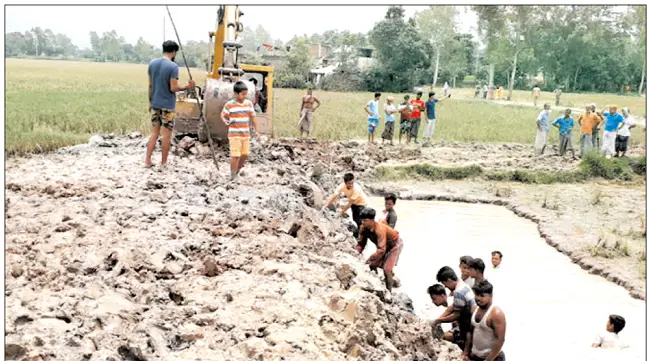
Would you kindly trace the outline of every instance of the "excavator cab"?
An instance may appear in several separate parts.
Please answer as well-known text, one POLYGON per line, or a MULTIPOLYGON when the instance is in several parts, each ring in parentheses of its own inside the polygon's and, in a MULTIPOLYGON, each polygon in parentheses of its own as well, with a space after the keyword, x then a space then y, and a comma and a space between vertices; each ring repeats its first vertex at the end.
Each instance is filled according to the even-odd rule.
POLYGON ((274 71, 273 67, 242 64, 238 64, 238 51, 242 47, 236 40, 238 34, 244 30, 238 18, 244 14, 235 7, 235 12, 231 14, 232 6, 220 6, 218 13, 218 31, 209 33, 210 43, 213 47, 213 58, 209 53, 210 67, 204 87, 196 87, 196 91, 179 93, 177 97, 175 129, 175 134, 198 135, 198 139, 202 142, 207 141, 207 130, 212 139, 227 141, 228 128, 221 119, 221 113, 225 103, 234 97, 233 86, 236 81, 243 81, 247 85, 248 91, 247 98, 254 103, 258 128, 258 132, 269 137, 274 137, 272 121, 273 109, 273 91, 272 87, 274 71), (200 121, 200 111, 199 104, 202 104, 205 123, 200 121))

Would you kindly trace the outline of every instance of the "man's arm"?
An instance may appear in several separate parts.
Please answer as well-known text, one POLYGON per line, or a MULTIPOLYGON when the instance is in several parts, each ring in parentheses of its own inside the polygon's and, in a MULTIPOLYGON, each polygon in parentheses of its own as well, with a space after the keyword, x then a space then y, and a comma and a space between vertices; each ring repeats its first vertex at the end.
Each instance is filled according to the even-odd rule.
POLYGON ((191 79, 188 83, 182 86, 181 87, 178 83, 179 75, 179 68, 177 67, 176 66, 171 75, 170 85, 170 89, 172 92, 176 92, 183 91, 188 89, 192 89, 195 85, 195 81, 191 79))
POLYGON ((370 256, 366 263, 373 266, 377 265, 383 258, 386 252, 387 243, 386 230, 382 227, 380 227, 380 230, 376 230, 377 242, 377 248, 374 254, 370 256))
POLYGON ((249 116, 250 116, 250 120, 253 125, 255 135, 258 139, 259 135, 259 134, 257 122, 255 114, 255 110, 254 112, 253 107, 252 105, 252 109, 249 116))
POLYGON ((600 347, 602 343, 602 339, 601 335, 597 334, 592 345, 593 348, 598 348, 600 347))
POLYGON ((315 106, 312 111, 314 112, 317 108, 318 109, 321 104, 319 100, 317 99, 319 98, 313 97, 314 101, 315 104, 316 102, 316 106, 315 106))
POLYGON ((390 227, 394 229, 397 221, 397 215, 394 211, 391 216, 391 213, 390 212, 387 216, 387 222, 389 226, 390 227))
POLYGON ((302 98, 302 102, 301 106, 300 111, 304 111, 303 110, 305 106, 305 97, 302 98))
POLYGON ((368 115, 373 116, 375 115, 371 113, 368 108, 369 106, 367 103, 364 108, 364 109, 368 115))
POLYGON ((221 119, 225 125, 229 126, 230 118, 229 114, 230 116, 228 105, 226 103, 222 110, 221 115, 221 119))
POLYGON ((494 361, 495 357, 499 354, 503 346, 505 339, 506 327, 506 323, 505 316, 500 309, 495 309, 492 313, 492 326, 496 340, 493 345, 491 351, 485 361, 494 361))
POLYGON ((347 212, 350 207, 351 207, 352 203, 349 198, 349 200, 348 203, 343 207, 339 214, 341 216, 347 212))
POLYGON ((149 73, 149 78, 148 76, 149 82, 148 92, 149 106, 149 112, 152 108, 152 102, 153 88, 153 84, 152 77, 149 73))
POLYGON ((552 123, 553 126, 557 128, 559 128, 558 122, 559 118, 555 119, 552 123))
MULTIPOLYGON (((466 334, 466 339, 463 354, 463 359, 467 360, 468 359, 471 352, 472 345, 473 329, 474 329, 470 321, 470 325, 469 329, 466 334)), ((476 313, 477 306, 476 306, 472 308, 472 313, 476 313)))
POLYGON ((359 233, 357 246, 355 248, 360 254, 363 253, 363 249, 364 250, 367 243, 367 241, 363 235, 363 227, 361 224, 359 227, 359 233))

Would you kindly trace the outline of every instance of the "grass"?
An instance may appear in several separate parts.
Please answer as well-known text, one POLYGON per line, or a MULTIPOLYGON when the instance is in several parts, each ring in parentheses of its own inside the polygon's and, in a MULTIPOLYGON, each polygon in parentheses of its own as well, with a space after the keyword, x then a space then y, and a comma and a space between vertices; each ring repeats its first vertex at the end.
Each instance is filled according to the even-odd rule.
POLYGON ((609 259, 613 259, 618 258, 627 257, 631 255, 631 250, 627 241, 611 235, 605 234, 604 236, 600 237, 596 245, 590 246, 588 250, 592 257, 600 257, 609 259))
MULTIPOLYGON (((147 110, 147 86, 146 65, 43 60, 6 59, 6 141, 5 150, 7 155, 49 151, 63 146, 87 142, 90 136, 97 133, 125 133, 133 131, 150 132, 150 122, 147 110)), ((437 141, 532 143, 535 135, 534 120, 539 112, 535 108, 520 106, 505 106, 500 104, 451 98, 438 104, 437 141)), ((314 115, 314 137, 325 140, 363 139, 366 135, 366 116, 363 107, 373 94, 365 92, 343 93, 315 91, 315 95, 321 100, 322 106, 314 115)), ((300 100, 304 92, 300 90, 276 89, 274 99, 274 127, 277 137, 293 137, 298 135, 296 124, 299 116, 300 100)), ((622 106, 627 105, 637 112, 636 97, 620 97, 609 94, 608 99, 622 106)), ((644 132, 635 130, 631 143, 645 144, 644 132)), ((193 69, 192 74, 198 84, 203 84, 205 76, 204 71, 193 69)), ((596 100, 600 95, 580 95, 601 105, 606 102, 596 100)), ((404 95, 384 93, 382 103, 391 94, 399 103, 404 95)), ((180 82, 188 80, 186 69, 181 68, 180 82)), ((551 132, 551 140, 556 142, 557 132, 551 132)), ((565 93, 561 99, 568 99, 569 95, 565 93)), ((378 130, 378 135, 383 128, 383 121, 378 130)))
POLYGON ((538 172, 522 170, 502 171, 488 171, 476 165, 457 167, 438 167, 425 163, 395 166, 378 166, 375 171, 374 177, 383 180, 393 180, 418 179, 435 181, 449 179, 453 180, 472 179, 484 179, 489 181, 514 182, 533 184, 573 183, 581 182, 597 178, 601 178, 609 180, 631 181, 640 176, 645 177, 644 170, 640 173, 640 169, 644 169, 645 161, 645 157, 608 159, 598 154, 590 153, 583 158, 577 170, 566 172, 538 172))

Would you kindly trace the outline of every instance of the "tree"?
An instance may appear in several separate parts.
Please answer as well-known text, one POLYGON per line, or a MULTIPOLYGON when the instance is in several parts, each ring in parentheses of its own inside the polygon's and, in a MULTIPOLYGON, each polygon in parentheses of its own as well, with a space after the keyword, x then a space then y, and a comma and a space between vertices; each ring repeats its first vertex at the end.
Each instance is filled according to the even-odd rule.
POLYGON ((457 46, 455 38, 456 36, 456 24, 458 12, 454 6, 430 6, 430 8, 420 12, 416 13, 415 18, 423 38, 428 39, 432 46, 435 54, 435 66, 433 82, 433 87, 437 83, 439 68, 441 57, 444 48, 448 48, 455 49, 457 46))
MULTIPOLYGON (((528 42, 529 34, 534 28, 534 19, 532 15, 537 9, 533 6, 473 6, 473 10, 476 12, 479 19, 479 32, 485 36, 487 45, 486 58, 491 66, 504 65, 509 70, 508 85, 509 88, 507 100, 511 100, 514 87, 519 56, 523 52, 528 52, 531 48, 528 42)), ((493 75, 492 73, 489 78, 492 79, 493 75)))
POLYGON ((5 37, 5 56, 9 57, 13 57, 25 54, 25 37, 22 33, 18 32, 14 32, 10 33, 7 33, 5 37))
POLYGON ((376 90, 392 91, 397 92, 408 91, 412 89, 419 74, 422 70, 428 68, 430 64, 428 55, 431 49, 431 44, 427 41, 423 40, 416 28, 409 21, 405 21, 403 8, 399 6, 390 6, 384 20, 378 22, 370 32, 369 37, 371 43, 375 49, 377 64, 367 75, 367 85, 376 90))

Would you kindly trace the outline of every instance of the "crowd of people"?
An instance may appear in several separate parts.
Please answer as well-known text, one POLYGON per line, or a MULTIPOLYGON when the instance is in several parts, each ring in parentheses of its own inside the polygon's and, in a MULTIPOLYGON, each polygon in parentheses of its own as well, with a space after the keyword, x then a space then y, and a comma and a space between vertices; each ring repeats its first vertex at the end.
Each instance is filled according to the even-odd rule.
POLYGON ((606 158, 626 156, 632 129, 637 125, 631 115, 629 108, 625 107, 619 113, 617 105, 610 105, 602 111, 597 111, 595 102, 586 106, 584 113, 580 114, 576 120, 572 117, 570 108, 565 109, 564 113, 550 122, 551 104, 546 103, 536 120, 535 154, 538 156, 544 154, 548 143, 548 135, 551 125, 559 129, 559 155, 563 156, 570 151, 574 160, 577 158, 573 144, 573 134, 576 121, 580 131, 580 147, 579 156, 583 157, 587 152, 600 151, 606 158), (602 131, 602 141, 600 144, 600 131, 602 131))

